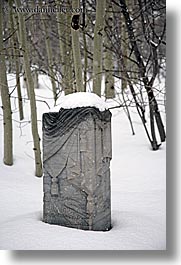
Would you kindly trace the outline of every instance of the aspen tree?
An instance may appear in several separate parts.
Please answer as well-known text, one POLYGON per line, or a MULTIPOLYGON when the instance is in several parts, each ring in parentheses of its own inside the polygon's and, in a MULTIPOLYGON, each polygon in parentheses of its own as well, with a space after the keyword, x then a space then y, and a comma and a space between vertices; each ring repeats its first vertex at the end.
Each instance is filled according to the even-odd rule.
MULTIPOLYGON (((138 71, 137 66, 133 61, 137 60, 136 59, 134 55, 134 53, 133 52, 129 58, 133 60, 128 60, 125 58, 126 63, 130 73, 130 76, 132 80, 135 84, 138 83, 138 79, 139 79, 138 75, 138 71)), ((135 5, 133 1, 131 0, 126 0, 125 2, 127 5, 129 12, 131 16, 132 17, 134 13, 133 10, 133 9, 135 5)), ((125 41, 127 39, 128 41, 128 35, 126 30, 126 26, 124 23, 125 38, 124 36, 125 41)), ((129 46, 128 42, 125 46, 125 54, 127 57, 129 53, 128 52, 128 44, 129 46)), ((127 83, 126 86, 127 88, 127 83)))
MULTIPOLYGON (((60 59, 62 71, 62 87, 66 95, 72 93, 73 91, 73 77, 72 58, 72 50, 71 31, 71 13, 69 12, 64 13, 58 12, 57 13, 57 17, 58 33, 59 37, 60 55, 60 59)), ((57 6, 64 3, 62 2, 64 1, 59 1, 57 0, 56 3, 57 6)))
POLYGON ((17 45, 17 41, 15 38, 14 43, 14 45, 15 57, 16 55, 15 59, 16 75, 16 81, 17 91, 18 99, 19 115, 20 121, 24 119, 23 103, 22 98, 21 88, 20 81, 20 70, 19 57, 19 53, 17 51, 18 47, 17 45))
MULTIPOLYGON (((22 13, 18 12, 19 26, 19 30, 20 42, 21 50, 23 55, 23 59, 24 67, 26 75, 28 88, 29 92, 30 101, 31 115, 31 124, 33 140, 34 144, 34 149, 33 147, 35 158, 35 174, 38 178, 42 176, 42 164, 40 146, 40 139, 38 134, 37 117, 36 103, 35 96, 33 80, 32 78, 28 52, 27 47, 28 47, 27 43, 26 32, 25 21, 22 13)), ((20 7, 20 0, 15 0, 17 7, 20 7)))
POLYGON ((55 78, 55 74, 53 69, 53 65, 52 50, 50 42, 50 38, 49 33, 47 30, 47 27, 44 19, 42 14, 41 13, 42 24, 45 35, 45 41, 47 54, 48 60, 48 67, 49 75, 51 80, 52 88, 53 92, 54 102, 56 105, 57 96, 57 92, 55 78))
POLYGON ((101 88, 102 74, 102 70, 103 46, 104 23, 105 18, 105 14, 106 0, 99 1, 97 0, 96 3, 96 19, 94 31, 94 41, 93 60, 93 92, 100 96, 101 96, 101 88))
MULTIPOLYGON (((127 52, 128 54, 127 49, 128 45, 127 40, 128 36, 127 38, 126 26, 123 24, 121 29, 122 31, 122 36, 123 40, 122 38, 123 55, 124 55, 123 58, 126 69, 128 67, 127 52)), ((121 81, 122 87, 121 86, 122 90, 122 91, 126 89, 128 84, 126 76, 124 72, 123 71, 121 75, 122 77, 121 81)), ((122 17, 122 13, 121 16, 123 20, 124 18, 122 17)))
MULTIPOLYGON (((79 33, 80 23, 79 19, 80 15, 78 12, 74 14, 73 13, 71 26, 72 42, 73 56, 75 73, 76 83, 76 90, 81 92, 85 91, 84 90, 82 75, 82 65, 80 47, 80 42, 79 33)), ((74 8, 76 9, 80 8, 79 1, 80 0, 72 0, 72 6, 73 10, 74 8)))
POLYGON ((3 39, 3 25, 2 12, 2 8, 0 11, 0 63, 1 67, 0 76, 0 88, 2 103, 3 115, 4 135, 4 164, 9 165, 9 166, 13 164, 13 145, 12 126, 12 116, 10 99, 8 86, 6 72, 5 58, 4 54, 3 39))
POLYGON ((83 37, 84 53, 84 78, 83 76, 84 84, 84 92, 86 92, 87 81, 87 77, 88 63, 88 51, 87 53, 88 48, 86 36, 86 1, 84 0, 82 1, 83 9, 83 20, 82 24, 83 28, 83 37))
MULTIPOLYGON (((13 49, 15 61, 16 79, 17 92, 18 98, 19 116, 20 120, 23 120, 24 118, 23 106, 22 97, 20 82, 20 54, 18 48, 18 39, 17 32, 15 32, 12 37, 13 37, 13 49)), ((11 29, 12 33, 15 27, 14 23, 15 17, 13 20, 12 7, 12 1, 10 1, 10 21, 11 29)))
POLYGON ((111 49, 112 43, 113 17, 113 12, 111 2, 112 1, 108 0, 106 2, 106 14, 105 37, 104 39, 106 48, 105 49, 104 68, 105 66, 105 94, 106 98, 114 98, 115 93, 114 89, 114 85, 113 68, 114 70, 113 55, 111 49))
MULTIPOLYGON (((19 25, 19 21, 17 13, 13 13, 13 15, 12 15, 14 27, 17 29, 16 34, 18 42, 18 46, 19 46, 20 40, 19 25)), ((27 83, 26 79, 27 80, 25 71, 22 65, 20 65, 22 69, 21 68, 20 73, 22 70, 23 74, 23 82, 22 87, 26 89, 27 91, 27 96, 29 100, 30 96, 29 98, 29 92, 27 84, 27 83)), ((13 1, 9 1, 10 10, 12 11, 13 7, 13 1)))

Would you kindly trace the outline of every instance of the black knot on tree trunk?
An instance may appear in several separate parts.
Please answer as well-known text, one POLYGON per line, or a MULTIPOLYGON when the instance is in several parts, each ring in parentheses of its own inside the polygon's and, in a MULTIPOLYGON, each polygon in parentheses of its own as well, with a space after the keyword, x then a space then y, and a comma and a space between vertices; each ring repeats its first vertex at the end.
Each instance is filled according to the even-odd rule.
POLYGON ((74 15, 73 15, 71 23, 71 26, 74 30, 78 30, 80 27, 79 23, 79 19, 80 15, 76 15, 78 14, 74 15))

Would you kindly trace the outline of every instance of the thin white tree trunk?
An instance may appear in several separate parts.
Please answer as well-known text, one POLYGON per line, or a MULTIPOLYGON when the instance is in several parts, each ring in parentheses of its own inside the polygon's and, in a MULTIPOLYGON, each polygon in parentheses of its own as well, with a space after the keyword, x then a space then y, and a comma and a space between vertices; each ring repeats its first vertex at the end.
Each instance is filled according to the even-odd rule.
POLYGON ((38 73, 38 70, 37 69, 33 69, 32 71, 32 75, 34 86, 34 88, 38 89, 39 87, 38 73))
MULTIPOLYGON (((16 77, 16 81, 17 91, 18 99, 19 115, 20 121, 24 119, 23 105, 22 98, 21 88, 20 81, 20 53, 18 49, 18 35, 16 31, 13 35, 13 48, 15 63, 16 77)), ((13 15, 12 10, 12 1, 10 1, 10 19, 11 29, 12 33, 14 29, 15 28, 13 15)))
POLYGON ((105 73, 105 94, 106 98, 114 98, 115 94, 114 88, 114 84, 113 69, 114 71, 113 55, 111 49, 112 44, 113 20, 113 12, 111 2, 112 1, 108 0, 106 2, 106 15, 105 36, 104 40, 105 44, 105 57, 104 61, 105 73))
MULTIPOLYGON (((124 58, 123 56, 124 63, 126 68, 128 68, 127 52, 128 46, 127 40, 128 38, 126 31, 126 28, 124 24, 122 26, 122 39, 123 37, 122 42, 123 52, 124 58)), ((121 79, 122 86, 122 90, 125 90, 126 89, 128 84, 127 83, 127 79, 125 74, 123 71, 122 76, 122 81, 121 79)), ((124 18, 123 16, 123 20, 124 22, 124 18)))
POLYGON ((65 57, 65 69, 64 73, 65 77, 65 94, 69 94, 73 92, 73 84, 74 80, 73 73, 73 54, 72 45, 71 28, 71 13, 67 12, 65 16, 65 47, 64 45, 65 53, 64 51, 65 57))
MULTIPOLYGON (((71 28, 72 40, 73 57, 74 61, 74 65, 76 81, 76 90, 81 92, 85 91, 84 90, 82 75, 82 64, 81 57, 80 46, 79 29, 75 30, 76 29, 71 28)), ((79 0, 72 0, 72 8, 78 8, 80 7, 79 2, 79 0)), ((75 14, 78 15, 78 13, 75 14)), ((74 18, 74 13, 73 16, 74 18)))
POLYGON ((87 82, 87 76, 88 62, 87 48, 87 44, 85 31, 84 29, 83 35, 84 49, 84 92, 86 92, 87 82))
POLYGON ((13 163, 13 146, 12 127, 12 119, 11 106, 7 81, 6 71, 5 58, 4 54, 5 52, 3 45, 3 30, 2 23, 3 25, 2 18, 2 11, 0 7, 0 64, 1 68, 0 75, 0 87, 2 102, 3 115, 4 135, 4 164, 8 165, 12 165, 13 163))
POLYGON ((84 92, 86 92, 87 82, 87 78, 88 62, 88 53, 87 51, 88 49, 86 35, 86 1, 84 0, 82 1, 83 9, 83 19, 82 23, 83 25, 83 37, 84 53, 84 79, 83 77, 84 81, 84 92))
MULTIPOLYGON (((73 77, 72 58, 72 50, 71 31, 71 13, 69 12, 64 13, 58 12, 57 15, 58 34, 59 36, 60 56, 60 60, 62 67, 62 88, 64 91, 66 95, 72 93, 73 91, 73 77)), ((56 0, 56 5, 58 6, 63 5, 63 1, 60 1, 56 0)))
POLYGON ((18 101, 19 111, 19 115, 20 121, 24 119, 23 104, 22 100, 22 96, 20 82, 20 69, 19 62, 18 53, 16 59, 15 57, 16 63, 16 83, 17 87, 18 101))
POLYGON ((102 0, 100 1, 96 1, 96 21, 94 31, 94 41, 93 60, 93 92, 100 96, 101 96, 101 88, 102 74, 102 70, 103 46, 104 25, 105 17, 106 0, 102 0))
POLYGON ((42 13, 41 16, 42 22, 44 33, 45 31, 45 41, 47 54, 48 60, 48 68, 51 81, 53 93, 54 99, 55 104, 56 104, 57 96, 57 91, 56 87, 55 76, 53 68, 53 66, 52 51, 50 43, 50 39, 49 35, 47 31, 47 26, 46 28, 45 20, 43 18, 42 13))
MULTIPOLYGON (((33 135, 34 149, 33 147, 35 158, 35 174, 38 178, 42 176, 42 164, 40 146, 40 139, 38 134, 37 117, 36 103, 35 96, 33 80, 32 78, 30 65, 28 53, 27 48, 26 29, 25 25, 25 21, 22 13, 18 13, 19 25, 19 32, 21 49, 23 54, 23 59, 24 67, 27 79, 27 83, 29 92, 30 99, 31 117, 32 137, 33 135)), ((16 6, 20 8, 20 1, 16 0, 16 6)))

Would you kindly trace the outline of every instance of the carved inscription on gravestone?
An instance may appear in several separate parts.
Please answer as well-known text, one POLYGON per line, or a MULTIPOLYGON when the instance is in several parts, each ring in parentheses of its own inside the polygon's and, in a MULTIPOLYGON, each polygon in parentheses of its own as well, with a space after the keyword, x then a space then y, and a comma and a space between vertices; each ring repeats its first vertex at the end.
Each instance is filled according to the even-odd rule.
POLYGON ((66 109, 60 109, 60 111, 55 113, 45 113, 43 116, 43 156, 44 178, 44 201, 43 220, 48 223, 87 230, 104 231, 109 230, 111 226, 110 175, 110 161, 112 157, 111 142, 111 114, 108 110, 101 112, 97 108, 83 107, 84 108, 66 109))

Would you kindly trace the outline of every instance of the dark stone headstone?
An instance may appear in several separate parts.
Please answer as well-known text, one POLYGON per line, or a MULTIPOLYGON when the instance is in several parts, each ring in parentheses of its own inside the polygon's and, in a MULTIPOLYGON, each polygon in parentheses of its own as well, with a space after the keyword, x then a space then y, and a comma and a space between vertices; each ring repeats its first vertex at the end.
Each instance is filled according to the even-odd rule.
POLYGON ((44 200, 43 221, 49 223, 86 230, 105 231, 111 229, 110 174, 110 161, 112 156, 111 141, 111 114, 109 110, 101 112, 96 108, 92 107, 81 107, 83 108, 66 109, 62 109, 58 112, 48 113, 43 114, 43 157, 44 179, 44 200))

